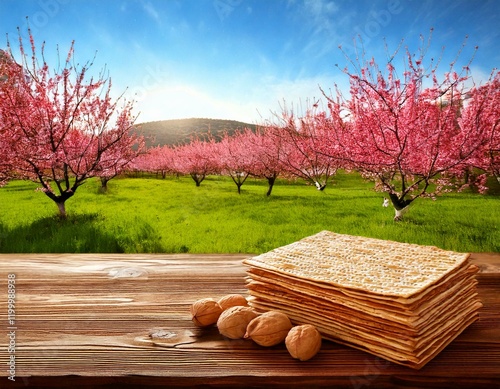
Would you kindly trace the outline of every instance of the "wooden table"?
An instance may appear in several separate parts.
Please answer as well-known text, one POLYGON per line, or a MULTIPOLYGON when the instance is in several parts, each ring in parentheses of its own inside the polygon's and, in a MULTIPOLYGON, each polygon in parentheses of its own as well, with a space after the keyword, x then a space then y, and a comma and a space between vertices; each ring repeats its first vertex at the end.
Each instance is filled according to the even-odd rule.
POLYGON ((473 254, 470 259, 482 269, 478 275, 480 296, 484 304, 479 319, 432 361, 419 371, 390 363, 366 353, 330 342, 325 342, 319 354, 310 361, 300 362, 291 358, 284 345, 268 348, 261 347, 248 340, 228 340, 219 335, 216 328, 198 329, 190 321, 189 306, 194 300, 206 297, 218 298, 229 293, 246 293, 244 281, 245 269, 241 262, 245 255, 109 255, 105 254, 31 255, 0 255, 0 313, 3 334, 0 338, 0 388, 33 386, 42 387, 139 387, 268 387, 393 388, 500 387, 500 254, 473 254), (7 298, 9 273, 15 275, 15 315, 14 330, 9 329, 7 298), (9 381, 9 335, 13 330, 15 338, 15 382, 9 381))

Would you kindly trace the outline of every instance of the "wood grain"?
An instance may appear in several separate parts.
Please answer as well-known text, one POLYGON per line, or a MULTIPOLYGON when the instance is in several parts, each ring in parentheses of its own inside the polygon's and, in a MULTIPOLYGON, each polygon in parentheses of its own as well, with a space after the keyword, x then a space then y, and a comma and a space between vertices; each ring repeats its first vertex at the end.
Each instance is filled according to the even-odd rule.
POLYGON ((248 341, 228 340, 219 335, 216 328, 197 329, 190 320, 189 305, 198 298, 209 297, 217 298, 230 293, 245 293, 245 268, 241 262, 246 255, 120 255, 116 254, 0 255, 0 290, 5 294, 0 299, 0 318, 5 334, 0 340, 0 387, 114 387, 232 387, 236 386, 311 387, 388 388, 445 387, 500 387, 500 254, 472 254, 471 259, 481 270, 478 276, 480 296, 484 305, 480 313, 480 318, 422 370, 417 371, 390 363, 366 353, 326 341, 319 354, 310 361, 300 362, 291 358, 283 344, 267 349, 248 341), (16 383, 8 380, 7 284, 7 274, 16 274, 16 383))

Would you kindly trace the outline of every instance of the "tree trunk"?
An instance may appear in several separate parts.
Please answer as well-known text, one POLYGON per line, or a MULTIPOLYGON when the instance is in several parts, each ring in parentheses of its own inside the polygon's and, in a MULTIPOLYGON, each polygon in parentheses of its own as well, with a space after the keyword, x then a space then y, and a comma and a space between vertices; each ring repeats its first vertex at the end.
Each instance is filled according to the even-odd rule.
POLYGON ((65 206, 65 201, 73 196, 77 187, 74 187, 73 190, 71 189, 64 191, 59 195, 57 195, 50 191, 44 191, 44 192, 49 198, 55 202, 58 208, 59 212, 59 217, 64 220, 67 216, 65 206))
POLYGON ((267 180, 269 185, 268 190, 266 194, 266 196, 270 196, 276 179, 276 177, 268 177, 267 180))
POLYGON ((399 198, 397 194, 393 193, 389 193, 389 196, 394 207, 395 211, 394 221, 398 221, 402 220, 403 216, 408 210, 409 205, 410 205, 413 200, 414 199, 409 199, 399 198))
POLYGON ((192 173, 191 176, 192 178, 195 182, 197 187, 200 187, 201 183, 205 178, 205 176, 204 174, 200 174, 192 173))
POLYGON ((56 202, 57 208, 58 206, 59 213, 59 217, 62 219, 66 219, 67 216, 65 208, 65 202, 64 200, 62 201, 56 202))
POLYGON ((394 222, 395 221, 400 221, 403 219, 404 213, 405 215, 409 208, 409 206, 406 207, 401 209, 394 208, 395 210, 394 222))
POLYGON ((110 179, 106 177, 100 177, 100 179, 101 185, 100 190, 102 193, 106 193, 108 189, 107 184, 108 183, 110 179))
POLYGON ((321 191, 325 191, 323 190, 325 189, 327 184, 326 185, 326 181, 324 184, 320 184, 318 181, 314 181, 315 187, 316 185, 317 190, 321 191))
POLYGON ((233 181, 237 186, 237 188, 238 194, 241 194, 241 187, 244 183, 248 177, 250 175, 247 173, 241 173, 237 172, 234 174, 230 174, 231 177, 233 181))
POLYGON ((465 168, 464 177, 464 185, 468 184, 469 183, 470 175, 470 170, 469 168, 465 168))

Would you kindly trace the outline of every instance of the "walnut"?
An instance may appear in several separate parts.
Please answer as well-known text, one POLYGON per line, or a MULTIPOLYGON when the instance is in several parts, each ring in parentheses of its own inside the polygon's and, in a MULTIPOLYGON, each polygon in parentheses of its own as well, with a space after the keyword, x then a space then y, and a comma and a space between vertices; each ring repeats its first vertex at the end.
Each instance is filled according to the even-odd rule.
POLYGON ((239 294, 231 294, 221 297, 218 302, 221 307, 223 311, 231 307, 236 306, 248 306, 248 302, 244 296, 239 294))
POLYGON ((322 339, 321 335, 314 325, 307 324, 292 327, 285 339, 286 347, 292 357, 304 361, 309 360, 317 354, 321 347, 322 339))
POLYGON ((278 344, 285 340, 289 330, 293 327, 287 315, 278 311, 269 311, 252 320, 248 325, 244 338, 250 338, 258 344, 262 346, 273 346, 278 344))
POLYGON ((258 316, 258 315, 252 308, 243 306, 234 306, 225 310, 220 316, 217 322, 217 326, 221 334, 231 339, 240 339, 244 337, 249 322, 258 316))
POLYGON ((199 300, 192 304, 190 311, 192 316, 192 320, 196 325, 200 327, 204 327, 209 326, 216 323, 218 319, 222 312, 222 309, 218 303, 214 299, 210 298, 205 298, 199 300))

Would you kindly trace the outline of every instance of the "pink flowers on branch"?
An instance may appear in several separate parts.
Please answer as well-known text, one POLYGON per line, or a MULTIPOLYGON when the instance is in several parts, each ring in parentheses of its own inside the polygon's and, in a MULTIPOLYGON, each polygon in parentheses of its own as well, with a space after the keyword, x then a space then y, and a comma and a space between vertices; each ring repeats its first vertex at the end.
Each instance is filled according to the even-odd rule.
MULTIPOLYGON (((486 173, 492 174, 500 184, 500 72, 492 74, 489 82, 484 85, 473 88, 469 93, 470 97, 467 101, 468 103, 467 108, 462 115, 461 122, 463 126, 479 128, 485 138, 486 139, 480 151, 472 159, 471 165, 485 172, 479 179, 484 181, 486 173)), ((487 189, 484 185, 478 189, 487 189)))
POLYGON ((268 183, 268 189, 265 195, 270 196, 275 183, 278 176, 283 174, 283 165, 281 159, 284 153, 284 144, 282 138, 277 130, 271 126, 266 127, 258 127, 255 132, 247 128, 240 136, 244 144, 244 150, 250 157, 249 163, 247 163, 247 168, 253 176, 266 179, 268 183))
MULTIPOLYGON (((0 186, 4 186, 11 177, 11 173, 13 172, 15 163, 12 157, 11 146, 12 141, 10 133, 10 126, 5 120, 1 110, 0 111, 0 186)), ((9 89, 15 87, 16 83, 16 78, 19 71, 19 65, 16 64, 8 53, 0 49, 0 104, 7 98, 9 89)))
POLYGON ((219 170, 218 163, 216 157, 217 155, 215 141, 211 138, 205 142, 198 138, 194 138, 189 144, 178 146, 173 151, 176 167, 176 171, 181 174, 189 174, 195 182, 196 186, 200 186, 202 181, 210 174, 216 174, 219 170))
POLYGON ((304 116, 298 117, 291 111, 283 110, 281 119, 282 123, 277 125, 274 129, 275 133, 275 137, 278 137, 283 146, 279 157, 283 171, 289 176, 299 178, 304 180, 315 186, 319 190, 324 190, 330 178, 336 174, 337 170, 340 166, 339 160, 335 154, 324 152, 325 143, 330 141, 332 122, 325 112, 318 112, 314 106, 306 112, 304 116))
POLYGON ((249 141, 248 132, 237 132, 231 136, 226 133, 222 140, 217 145, 220 169, 223 174, 229 175, 237 187, 237 190, 240 195, 241 191, 241 187, 252 172, 255 161, 252 146, 249 141))
MULTIPOLYGON (((13 168, 7 173, 17 178, 27 178, 40 183, 42 191, 57 204, 61 218, 66 216, 65 203, 87 179, 95 176, 110 177, 119 172, 132 161, 141 150, 142 140, 129 133, 135 119, 132 113, 132 103, 111 98, 111 82, 101 74, 97 79, 87 76, 93 63, 89 62, 79 68, 73 62, 73 43, 61 68, 53 72, 45 61, 43 45, 39 56, 33 39, 30 35, 30 50, 27 54, 23 41, 19 38, 20 52, 20 64, 10 60, 2 66, 3 80, 1 85, 0 116, 2 123, 1 131, 2 151, 13 168)), ((13 59, 11 46, 8 41, 9 55, 13 59)))
POLYGON ((177 157, 173 149, 167 146, 159 146, 148 149, 146 153, 140 155, 134 159, 132 170, 137 171, 154 173, 162 176, 160 177, 165 178, 167 174, 177 174, 177 157))

